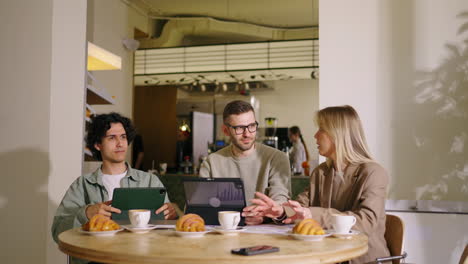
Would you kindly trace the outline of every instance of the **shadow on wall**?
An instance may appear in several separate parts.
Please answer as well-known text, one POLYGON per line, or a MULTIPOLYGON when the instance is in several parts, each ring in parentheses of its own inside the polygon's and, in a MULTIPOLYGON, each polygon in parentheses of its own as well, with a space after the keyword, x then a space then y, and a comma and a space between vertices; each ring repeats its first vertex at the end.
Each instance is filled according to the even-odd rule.
POLYGON ((4 152, 0 154, 0 167, 2 171, 2 182, 0 186, 0 225, 2 228, 2 238, 3 242, 0 251, 0 255, 2 259, 2 263, 40 263, 46 260, 47 236, 50 236, 47 222, 48 206, 48 178, 50 171, 50 167, 49 154, 38 149, 27 148, 8 152, 4 152))
MULTIPOLYGON (((414 98, 416 105, 414 114, 419 117, 429 117, 415 120, 413 139, 417 149, 416 154, 425 166, 427 184, 416 187, 416 200, 440 200, 467 201, 468 195, 468 152, 466 145, 468 138, 468 37, 466 37, 458 43, 446 43, 446 49, 448 53, 441 65, 430 71, 422 71, 417 73, 417 79, 415 83, 416 94, 414 98)), ((464 20, 458 31, 459 36, 468 32, 468 11, 460 14, 456 17, 464 20)))

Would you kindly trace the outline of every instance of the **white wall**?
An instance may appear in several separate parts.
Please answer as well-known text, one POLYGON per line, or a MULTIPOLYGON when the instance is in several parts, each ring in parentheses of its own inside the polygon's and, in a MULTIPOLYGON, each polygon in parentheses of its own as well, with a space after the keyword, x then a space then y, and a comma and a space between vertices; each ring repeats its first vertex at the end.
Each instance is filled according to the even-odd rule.
POLYGON ((450 214, 420 213, 390 212, 389 214, 398 215, 405 223, 404 250, 409 254, 405 262, 418 264, 422 263, 427 264, 458 264, 463 251, 468 242, 468 227, 466 224, 468 221, 468 215, 450 214))
POLYGON ((467 81, 465 77, 468 73, 468 68, 458 68, 468 60, 468 46, 462 42, 468 40, 468 30, 461 34, 456 34, 462 25, 468 23, 468 17, 456 17, 462 12, 468 12, 468 2, 455 0, 449 1, 410 1, 382 2, 380 9, 380 32, 388 32, 379 34, 379 47, 384 58, 379 66, 383 81, 389 85, 383 88, 388 91, 391 102, 388 108, 392 132, 388 136, 394 143, 392 171, 395 178, 390 197, 396 199, 410 199, 468 201, 468 149, 464 146, 467 139, 468 123, 468 105, 463 98, 467 96, 467 81), (445 45, 452 45, 465 54, 455 55, 445 45), (397 183, 405 181, 404 185, 397 183))
POLYGON ((462 42, 468 39, 468 30, 457 36, 457 31, 468 21, 467 17, 457 17, 460 13, 468 10, 468 2, 456 0, 446 1, 363 1, 359 4, 337 1, 326 2, 321 13, 320 48, 320 108, 331 105, 350 104, 356 107, 362 118, 370 147, 376 158, 384 164, 392 176, 390 198, 401 199, 468 200, 468 149, 464 146, 468 136, 468 112, 466 100, 466 61, 468 57, 468 46, 462 42), (461 51, 456 56, 447 47, 449 43, 461 51))
POLYGON ((82 174, 83 147, 85 83, 86 55, 86 1, 60 0, 54 0, 52 27, 52 51, 50 97, 49 149, 51 162, 48 186, 49 201, 47 235, 47 263, 64 263, 66 256, 58 250, 50 234, 50 228, 57 208, 66 191, 72 182, 82 174))
POLYGON ((52 216, 64 192, 74 178, 81 174, 83 118, 84 74, 85 53, 84 53, 86 2, 78 1, 26 1, 2 1, 0 5, 1 31, 3 35, 0 50, 2 58, 0 100, 0 120, 2 120, 2 137, 0 141, 0 166, 2 170, 2 184, 0 190, 0 222, 3 227, 0 248, 0 255, 3 263, 65 263, 66 259, 64 255, 58 252, 57 247, 51 240, 50 228, 52 216))
MULTIPOLYGON (((468 2, 459 0, 441 1, 433 0, 399 1, 390 0, 384 1, 362 0, 358 1, 330 0, 320 2, 320 108, 332 105, 351 104, 360 113, 371 150, 391 175, 390 199, 406 200, 427 199, 468 202, 468 177, 467 150, 465 144, 468 130, 466 64, 468 54, 466 46, 467 32, 457 35, 457 31, 468 22, 468 17, 456 18, 459 13, 468 11, 468 2), (454 55, 445 46, 450 43, 466 53, 454 55)), ((450 232, 436 240, 430 240, 421 232, 413 232, 418 223, 427 230, 437 230, 444 226, 467 226, 464 216, 409 213, 410 229, 406 237, 410 261, 417 263, 457 263, 451 256, 460 254, 457 247, 444 247, 445 253, 439 250, 441 244, 450 245, 467 243, 468 235, 466 228, 460 232, 450 232), (418 248, 418 240, 424 240, 424 248, 418 248)))

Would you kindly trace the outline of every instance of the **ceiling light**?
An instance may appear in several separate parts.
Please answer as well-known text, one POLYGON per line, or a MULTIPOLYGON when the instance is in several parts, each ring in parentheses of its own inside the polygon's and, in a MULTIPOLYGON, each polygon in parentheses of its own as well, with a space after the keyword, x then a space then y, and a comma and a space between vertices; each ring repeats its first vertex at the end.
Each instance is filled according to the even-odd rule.
POLYGON ((122 40, 122 42, 126 49, 127 49, 134 52, 135 51, 137 50, 140 44, 140 42, 138 40, 126 38, 122 40))
POLYGON ((190 132, 191 130, 189 125, 188 125, 186 120, 183 120, 181 125, 179 126, 179 130, 182 132, 190 132))

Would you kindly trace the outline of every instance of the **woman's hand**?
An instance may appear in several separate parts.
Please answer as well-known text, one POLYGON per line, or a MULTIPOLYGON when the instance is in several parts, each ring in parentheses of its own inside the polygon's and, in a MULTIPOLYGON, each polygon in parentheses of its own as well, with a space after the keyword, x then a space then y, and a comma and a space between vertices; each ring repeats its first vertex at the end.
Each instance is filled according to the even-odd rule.
POLYGON ((294 221, 296 220, 300 220, 308 218, 312 218, 312 216, 311 212, 309 208, 302 207, 297 201, 289 200, 288 202, 284 203, 283 202, 283 206, 286 206, 291 208, 295 213, 295 214, 289 217, 282 222, 286 224, 287 224, 296 222, 294 221))
POLYGON ((261 217, 278 218, 282 216, 284 212, 284 210, 282 206, 278 204, 265 194, 257 192, 255 194, 257 198, 251 200, 252 205, 244 208, 243 211, 242 216, 247 217, 261 217))

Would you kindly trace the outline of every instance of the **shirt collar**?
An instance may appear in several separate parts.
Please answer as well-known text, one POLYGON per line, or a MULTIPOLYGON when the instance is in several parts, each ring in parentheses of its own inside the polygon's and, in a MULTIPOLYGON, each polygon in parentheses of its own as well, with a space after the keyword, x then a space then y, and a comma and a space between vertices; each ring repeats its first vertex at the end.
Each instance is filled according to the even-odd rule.
MULTIPOLYGON (((98 169, 97 169, 92 173, 84 176, 89 183, 94 184, 98 184, 102 186, 103 186, 103 184, 102 180, 103 174, 100 165, 98 169)), ((135 181, 140 181, 140 176, 135 169, 131 168, 131 166, 126 162, 127 169, 127 173, 125 177, 128 177, 135 181)))

